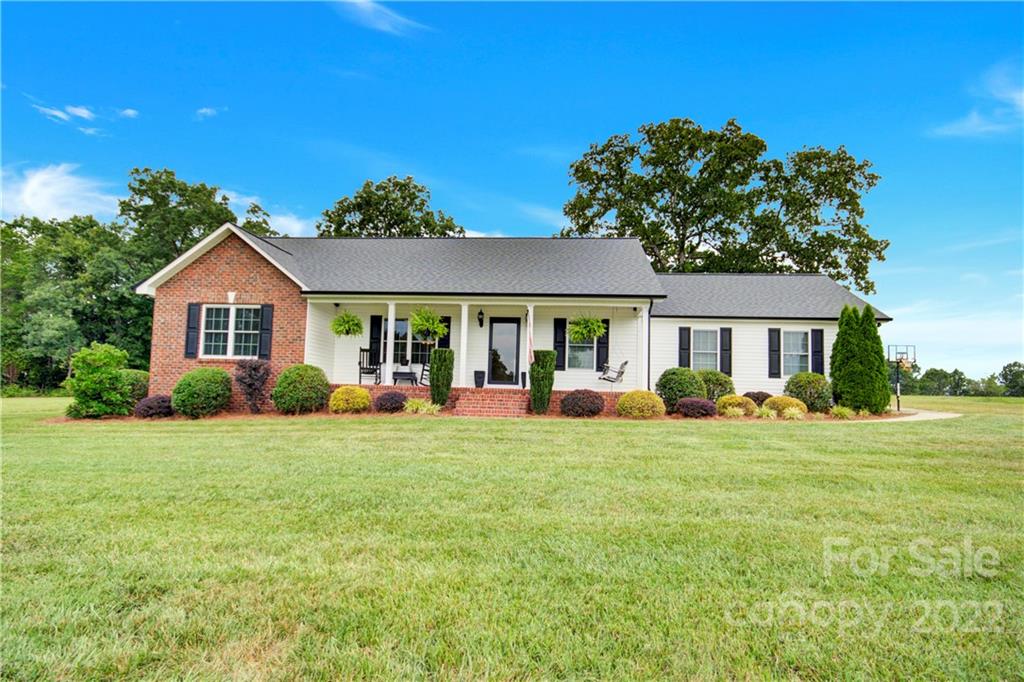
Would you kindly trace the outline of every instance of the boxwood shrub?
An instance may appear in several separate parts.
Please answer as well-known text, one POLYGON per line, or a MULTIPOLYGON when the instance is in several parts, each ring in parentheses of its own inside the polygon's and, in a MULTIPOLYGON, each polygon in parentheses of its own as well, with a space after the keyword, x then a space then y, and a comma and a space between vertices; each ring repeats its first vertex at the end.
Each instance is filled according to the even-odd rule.
POLYGON ((280 373, 271 396, 277 410, 286 414, 301 414, 315 412, 325 408, 330 392, 330 385, 323 370, 315 366, 304 364, 297 364, 289 367, 280 373))
POLYGON ((398 391, 388 391, 377 396, 374 402, 374 409, 379 412, 392 413, 403 411, 407 398, 405 394, 398 391))
POLYGON ((806 405, 799 399, 788 396, 775 396, 765 401, 764 406, 775 411, 777 415, 781 416, 786 409, 792 407, 800 408, 805 414, 808 410, 806 405))
POLYGON ((831 406, 832 398, 832 387, 824 375, 811 372, 800 372, 791 376, 787 381, 785 387, 785 395, 801 400, 810 412, 827 412, 831 406))
POLYGON ((549 408, 551 393, 553 385, 556 359, 556 352, 551 350, 534 350, 534 361, 530 367, 530 393, 531 409, 534 414, 546 414, 549 408))
POLYGON ((329 401, 329 410, 333 413, 353 413, 362 412, 370 409, 371 403, 371 396, 367 389, 357 386, 342 386, 335 390, 331 395, 329 401))
POLYGON ((122 369, 120 372, 125 383, 130 398, 133 404, 136 404, 148 395, 149 387, 149 374, 147 371, 135 369, 122 369))
POLYGON ((704 385, 706 392, 706 398, 713 402, 717 401, 721 396, 735 394, 735 387, 732 378, 720 371, 711 369, 697 370, 695 373, 704 385))
POLYGON ((155 395, 144 398, 137 403, 134 409, 134 415, 138 418, 162 418, 174 416, 174 409, 173 409, 170 396, 164 395, 155 395))
POLYGON ((731 408, 738 408, 747 416, 753 416, 757 410, 757 406, 752 399, 746 397, 732 394, 720 397, 716 403, 717 410, 720 415, 725 415, 727 410, 731 408))
POLYGON ((209 367, 202 367, 187 372, 179 380, 172 391, 171 404, 174 411, 191 418, 196 418, 213 415, 227 408, 231 397, 231 377, 224 369, 209 367))
POLYGON ((564 396, 560 402, 560 410, 562 415, 572 417, 593 417, 602 413, 604 408, 604 398, 598 393, 588 389, 577 389, 564 396))
POLYGON ((742 394, 749 398, 754 401, 757 406, 761 408, 765 401, 772 397, 772 394, 762 391, 753 391, 742 394))
POLYGON ((678 401, 675 407, 675 412, 686 418, 702 418, 713 417, 717 415, 717 408, 715 403, 709 400, 700 398, 683 398, 678 401))
POLYGON ((644 390, 634 390, 622 394, 616 405, 616 411, 619 416, 637 419, 644 419, 662 416, 666 414, 666 408, 664 403, 658 395, 650 391, 644 390))
POLYGON ((663 400, 666 405, 674 407, 680 399, 689 397, 700 398, 707 398, 707 390, 699 376, 688 368, 677 368, 666 369, 657 382, 655 388, 657 393, 663 400))

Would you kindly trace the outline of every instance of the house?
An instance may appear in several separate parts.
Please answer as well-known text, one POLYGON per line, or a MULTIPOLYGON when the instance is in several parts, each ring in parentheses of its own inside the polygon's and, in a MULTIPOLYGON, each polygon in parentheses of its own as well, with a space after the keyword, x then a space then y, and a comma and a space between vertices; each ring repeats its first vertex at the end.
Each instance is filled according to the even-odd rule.
MULTIPOLYGON (((361 349, 381 366, 382 386, 391 384, 396 370, 419 372, 431 347, 409 333, 408 320, 412 310, 426 305, 448 320, 450 333, 437 344, 455 350, 454 393, 487 404, 524 406, 530 348, 556 350, 555 392, 584 388, 607 391, 651 387, 667 367, 717 368, 733 377, 738 392, 758 390, 780 393, 788 374, 809 370, 828 374, 828 358, 843 305, 865 303, 825 276, 758 274, 655 274, 637 239, 520 238, 371 239, 263 238, 227 223, 135 288, 138 293, 155 298, 150 393, 169 393, 181 374, 197 366, 232 366, 239 358, 267 358, 275 374, 292 363, 308 363, 322 368, 332 384, 374 383, 360 372, 361 349), (580 314, 605 320, 606 335, 577 345, 566 334, 567 321, 580 314), (329 324, 341 309, 359 315, 365 329, 360 337, 335 337, 329 324), (599 381, 604 364, 616 366, 628 362, 621 384, 599 381), (479 381, 487 400, 473 393, 479 381)), ((879 322, 891 319, 878 312, 879 322)))

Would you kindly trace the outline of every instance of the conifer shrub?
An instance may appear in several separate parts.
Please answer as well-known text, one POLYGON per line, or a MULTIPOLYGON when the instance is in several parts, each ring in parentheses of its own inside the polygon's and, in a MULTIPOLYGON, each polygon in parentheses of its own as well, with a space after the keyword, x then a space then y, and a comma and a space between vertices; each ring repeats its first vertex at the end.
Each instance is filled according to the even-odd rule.
POLYGON ((757 406, 753 400, 744 396, 734 395, 727 395, 719 398, 716 404, 719 414, 724 415, 725 410, 732 408, 740 408, 746 416, 751 416, 757 411, 757 406))
POLYGON ((763 407, 774 410, 779 417, 788 408, 794 407, 799 409, 806 413, 807 409, 806 405, 798 399, 788 396, 775 396, 765 401, 763 407))
POLYGON ((551 393, 553 385, 556 359, 556 352, 551 350, 534 350, 534 361, 530 367, 530 395, 531 409, 534 414, 545 414, 549 410, 551 393))
POLYGON ((616 405, 616 411, 619 416, 637 419, 646 419, 665 415, 666 411, 665 405, 661 398, 653 392, 645 390, 634 390, 622 394, 616 405))
POLYGON ((370 409, 371 405, 371 396, 367 389, 357 386, 341 386, 332 393, 329 400, 329 410, 333 413, 356 413, 365 411, 370 409))
POLYGON ((453 379, 454 357, 454 351, 446 348, 434 348, 430 355, 430 375, 429 379, 431 400, 436 405, 443 406, 447 403, 451 390, 453 379))

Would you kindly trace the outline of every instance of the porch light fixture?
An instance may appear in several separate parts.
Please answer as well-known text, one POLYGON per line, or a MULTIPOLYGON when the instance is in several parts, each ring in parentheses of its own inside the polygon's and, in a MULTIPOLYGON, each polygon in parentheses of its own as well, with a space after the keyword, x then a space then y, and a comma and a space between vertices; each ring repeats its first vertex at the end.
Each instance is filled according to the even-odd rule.
POLYGON ((483 328, 484 324, 484 314, 482 310, 483 309, 479 309, 477 314, 477 318, 480 328, 483 328))

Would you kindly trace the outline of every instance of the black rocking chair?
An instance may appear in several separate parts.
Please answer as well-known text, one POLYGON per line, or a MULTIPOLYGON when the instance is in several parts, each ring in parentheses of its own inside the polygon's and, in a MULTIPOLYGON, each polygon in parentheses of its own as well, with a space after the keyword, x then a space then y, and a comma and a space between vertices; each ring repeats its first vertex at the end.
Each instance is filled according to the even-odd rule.
POLYGON ((372 376, 374 379, 374 384, 381 384, 381 367, 379 358, 373 357, 369 348, 359 348, 359 383, 361 384, 364 376, 372 376))
POLYGON ((614 389, 614 385, 622 383, 628 361, 624 361, 617 370, 611 370, 608 364, 604 365, 602 373, 597 379, 608 382, 612 385, 612 390, 614 389))

